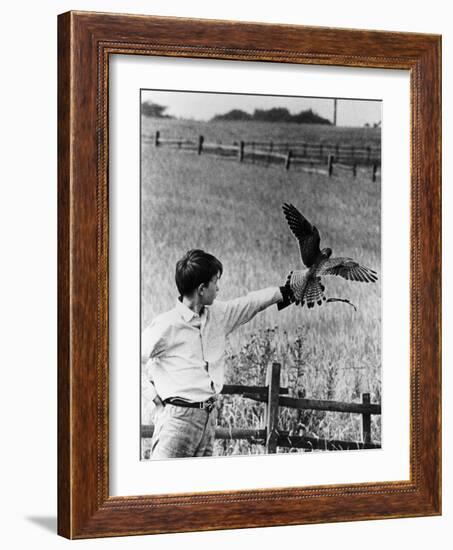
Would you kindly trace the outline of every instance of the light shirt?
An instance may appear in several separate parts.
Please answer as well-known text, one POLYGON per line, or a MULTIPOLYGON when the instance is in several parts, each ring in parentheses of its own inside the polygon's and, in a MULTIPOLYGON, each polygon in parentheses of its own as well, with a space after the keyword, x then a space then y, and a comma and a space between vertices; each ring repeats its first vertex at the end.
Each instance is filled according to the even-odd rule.
POLYGON ((172 397, 179 397, 191 401, 204 401, 220 391, 223 387, 227 336, 235 329, 251 320, 257 313, 282 300, 282 294, 277 286, 249 293, 246 296, 225 302, 215 300, 211 306, 205 306, 199 316, 179 300, 173 309, 156 317, 148 327, 143 331, 141 345, 142 363, 145 367, 145 378, 153 383, 144 388, 148 398, 154 398, 157 393, 162 400, 172 397))

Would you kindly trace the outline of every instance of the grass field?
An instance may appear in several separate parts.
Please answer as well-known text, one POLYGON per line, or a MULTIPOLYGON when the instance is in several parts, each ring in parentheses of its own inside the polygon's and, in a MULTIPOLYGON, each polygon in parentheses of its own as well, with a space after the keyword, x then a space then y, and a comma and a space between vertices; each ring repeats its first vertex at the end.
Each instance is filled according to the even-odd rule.
POLYGON ((155 131, 159 130, 162 138, 175 138, 194 139, 200 134, 204 136, 206 141, 229 143, 242 140, 249 141, 261 141, 272 140, 276 142, 306 141, 312 143, 323 143, 358 146, 362 147, 371 146, 381 146, 381 133, 380 128, 370 128, 362 127, 358 128, 340 127, 325 125, 286 123, 281 124, 253 121, 216 121, 208 122, 185 120, 157 119, 142 117, 142 136, 154 136, 155 131))
MULTIPOLYGON (((330 179, 322 175, 285 170, 277 166, 260 166, 160 148, 144 143, 142 147, 142 327, 146 326, 154 316, 173 307, 176 296, 174 269, 176 261, 190 248, 201 248, 219 257, 224 266, 218 299, 227 300, 259 288, 282 284, 289 270, 301 267, 298 248, 280 208, 283 202, 293 202, 321 232, 322 246, 331 246, 335 255, 350 256, 380 273, 380 182, 372 183, 368 177, 351 178, 346 175, 330 179)), ((326 296, 347 298, 357 305, 358 311, 343 303, 327 304, 313 310, 293 306, 280 312, 273 306, 231 336, 226 382, 263 384, 267 364, 275 359, 282 363, 284 385, 289 386, 291 395, 356 402, 362 392, 370 392, 372 402, 380 402, 381 382, 381 324, 380 281, 374 285, 348 282, 335 277, 325 278, 326 296)), ((237 139, 291 139, 376 145, 380 143, 380 130, 365 128, 354 129, 288 124, 226 122, 208 123, 144 118, 142 134, 151 135, 157 130, 167 137, 193 137, 201 133, 207 138, 231 142, 237 139)), ((280 421, 281 427, 294 433, 338 439, 360 439, 360 416, 351 414, 300 412, 283 409, 280 421)), ((262 407, 239 397, 223 397, 219 413, 219 424, 240 427, 258 427, 262 421, 262 407)), ((217 454, 263 453, 263 447, 243 442, 217 442, 217 454)), ((380 417, 373 417, 372 437, 375 442, 380 442, 380 417)))

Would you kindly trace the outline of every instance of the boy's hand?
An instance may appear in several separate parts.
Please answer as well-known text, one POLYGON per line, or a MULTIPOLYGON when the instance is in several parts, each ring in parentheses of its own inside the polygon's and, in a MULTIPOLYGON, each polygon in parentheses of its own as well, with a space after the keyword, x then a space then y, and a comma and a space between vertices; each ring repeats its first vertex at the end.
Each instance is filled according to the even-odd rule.
POLYGON ((164 407, 164 404, 160 397, 156 394, 156 395, 153 399, 153 401, 156 407, 156 409, 159 409, 164 407))

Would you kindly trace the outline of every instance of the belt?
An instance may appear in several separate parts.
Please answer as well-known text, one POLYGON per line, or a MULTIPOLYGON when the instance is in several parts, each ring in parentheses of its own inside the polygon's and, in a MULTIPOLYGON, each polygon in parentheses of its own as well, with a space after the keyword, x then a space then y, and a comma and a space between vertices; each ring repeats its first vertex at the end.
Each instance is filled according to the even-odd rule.
POLYGON ((206 409, 209 414, 215 406, 216 398, 212 397, 207 400, 202 402, 191 402, 178 398, 168 398, 164 400, 164 404, 171 404, 177 406, 193 408, 202 409, 206 409))

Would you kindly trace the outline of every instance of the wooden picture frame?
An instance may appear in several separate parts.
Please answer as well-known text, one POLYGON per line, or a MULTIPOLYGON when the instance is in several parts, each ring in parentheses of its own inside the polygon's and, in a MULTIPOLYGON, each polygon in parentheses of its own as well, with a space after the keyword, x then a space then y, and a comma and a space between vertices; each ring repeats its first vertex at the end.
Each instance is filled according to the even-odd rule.
POLYGON ((441 173, 441 70, 441 38, 435 35, 355 30, 81 12, 70 12, 58 16, 58 60, 58 249, 59 263, 58 286, 58 533, 69 538, 80 538, 253 527, 433 515, 441 514, 441 173), (109 58, 110 54, 223 59, 410 70, 411 121, 410 380, 410 480, 403 481, 180 494, 113 497, 109 495, 109 340, 109 299, 108 116, 109 58))

